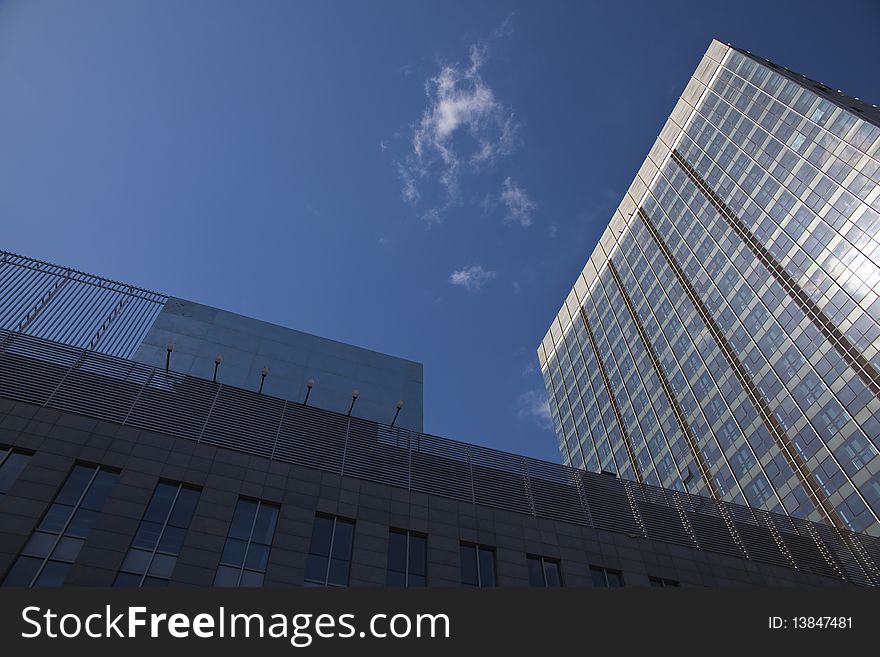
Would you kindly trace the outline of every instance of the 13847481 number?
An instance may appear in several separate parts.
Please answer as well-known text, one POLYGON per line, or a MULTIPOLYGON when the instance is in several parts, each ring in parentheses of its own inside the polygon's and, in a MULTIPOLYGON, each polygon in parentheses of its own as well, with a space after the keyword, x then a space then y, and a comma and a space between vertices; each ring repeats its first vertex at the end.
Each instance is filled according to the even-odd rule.
POLYGON ((787 618, 776 616, 771 616, 768 620, 768 625, 769 629, 852 629, 853 625, 852 621, 852 617, 838 616, 795 616, 787 618))

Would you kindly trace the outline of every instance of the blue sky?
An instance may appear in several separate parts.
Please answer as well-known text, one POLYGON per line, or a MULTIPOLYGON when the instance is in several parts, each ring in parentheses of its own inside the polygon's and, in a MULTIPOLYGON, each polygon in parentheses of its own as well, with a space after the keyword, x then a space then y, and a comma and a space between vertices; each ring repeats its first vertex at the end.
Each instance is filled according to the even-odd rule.
POLYGON ((880 102, 877 45, 880 5, 875 0, 826 2, 369 2, 78 1, 6 1, 0 7, 0 247, 425 363, 425 429, 430 432, 553 460, 558 456, 534 351, 706 48, 714 36, 871 102, 880 102))

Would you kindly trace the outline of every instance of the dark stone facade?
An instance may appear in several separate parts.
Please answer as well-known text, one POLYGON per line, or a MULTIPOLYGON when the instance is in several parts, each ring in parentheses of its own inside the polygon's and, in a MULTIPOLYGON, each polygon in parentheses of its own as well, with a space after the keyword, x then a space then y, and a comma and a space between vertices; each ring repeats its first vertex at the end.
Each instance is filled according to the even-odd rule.
POLYGON ((281 505, 264 581, 264 586, 301 586, 316 512, 356 520, 350 575, 350 586, 384 586, 390 528, 407 529, 427 535, 427 580, 429 586, 461 586, 460 541, 494 547, 499 586, 529 586, 526 554, 559 559, 564 586, 591 586, 590 565, 622 571, 626 586, 649 586, 649 576, 678 581, 683 586, 842 586, 843 581, 715 553, 448 499, 324 472, 20 402, 0 398, 0 445, 31 451, 32 458, 8 492, 0 497, 0 577, 9 569, 77 461, 118 469, 119 478, 66 580, 66 585, 111 586, 159 479, 201 486, 202 492, 170 583, 175 586, 211 586, 238 498, 244 496, 281 505))

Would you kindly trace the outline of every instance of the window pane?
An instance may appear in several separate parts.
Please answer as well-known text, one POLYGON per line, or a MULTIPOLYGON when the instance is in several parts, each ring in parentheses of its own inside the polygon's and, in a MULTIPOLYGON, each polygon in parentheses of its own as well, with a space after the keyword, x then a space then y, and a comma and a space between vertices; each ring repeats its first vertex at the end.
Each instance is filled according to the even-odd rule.
POLYGON ((200 495, 200 491, 186 487, 182 487, 178 495, 177 501, 174 507, 169 521, 169 525, 184 528, 188 528, 192 519, 200 495))
POLYGON ((354 527, 353 523, 346 521, 337 519, 331 557, 335 558, 348 560, 351 556, 351 551, 354 527))
POLYGON ((426 540, 424 536, 410 534, 409 541, 409 574, 426 575, 426 540))
POLYGON ((328 584, 333 584, 347 587, 349 578, 349 561, 336 559, 335 558, 330 560, 330 569, 328 579, 328 584))
POLYGON ((240 569, 223 566, 219 566, 215 577, 214 586, 223 587, 232 587, 237 586, 240 573, 240 569))
POLYGON ((57 534, 50 534, 38 531, 35 531, 22 551, 22 554, 25 554, 40 557, 47 557, 53 548, 58 537, 57 534))
POLYGON ((254 570, 265 571, 267 565, 269 553, 269 547, 263 545, 258 543, 251 543, 247 551, 245 563, 245 567, 254 570))
POLYGON ((406 577, 405 573, 397 571, 387 570, 386 585, 390 587, 402 587, 406 586, 406 577))
POLYGON ((140 549, 132 548, 127 553, 122 565, 121 569, 128 572, 140 574, 145 572, 149 564, 151 553, 140 549))
POLYGON ((607 575, 609 586, 614 587, 623 587, 623 582, 622 577, 620 573, 612 571, 607 571, 607 575))
POLYGON ((530 586, 535 587, 544 587, 545 583, 542 568, 541 560, 533 557, 528 557, 528 569, 530 586))
POLYGON ((471 586, 478 586, 479 584, 477 572, 476 547, 468 545, 461 545, 460 548, 461 563, 462 583, 471 586))
POLYGON ((42 571, 35 584, 38 587, 60 587, 64 582, 72 564, 53 561, 48 561, 42 571))
POLYGON ((151 550, 155 547, 160 535, 162 526, 154 522, 142 521, 134 538, 132 545, 136 547, 140 547, 151 550))
POLYGON ((408 587, 422 587, 426 586, 426 577, 419 575, 410 574, 408 580, 408 587))
POLYGON ((30 586, 34 576, 40 567, 43 560, 38 558, 19 556, 14 565, 7 575, 2 586, 30 586))
POLYGON ((168 580, 152 577, 145 577, 143 585, 145 587, 167 587, 169 583, 168 580))
POLYGON ((235 538, 239 538, 247 541, 250 536, 257 507, 257 503, 250 500, 239 499, 232 521, 228 535, 235 538))
POLYGON ((241 566, 243 564, 247 546, 246 542, 229 538, 231 539, 227 539, 221 559, 222 563, 229 565, 241 566))
POLYGON ((72 562, 75 561, 82 547, 84 540, 65 536, 59 542, 51 557, 56 560, 72 562))
POLYGON ((176 564, 177 557, 168 555, 155 554, 152 563, 150 564, 149 573, 151 575, 170 579, 172 573, 176 564))
POLYGON ((328 561, 327 557, 320 556, 312 554, 308 556, 305 572, 305 579, 317 582, 323 585, 326 581, 328 561))
POLYGON ((558 562, 552 561, 548 561, 544 560, 544 569, 546 580, 546 585, 549 587, 558 587, 562 586, 558 562))
POLYGON ((252 540, 267 545, 271 545, 277 519, 278 511, 276 506, 264 504, 261 504, 254 527, 252 540))
POLYGON ((329 555, 333 523, 333 519, 323 516, 316 516, 311 541, 309 552, 312 554, 325 556, 329 555))
POLYGON ((172 554, 179 554, 184 541, 186 530, 178 527, 166 526, 157 550, 172 554))
POLYGON ((604 569, 591 567, 590 570, 593 583, 594 587, 607 587, 608 585, 606 581, 604 569))
POLYGON ((389 535, 388 560, 387 567, 389 571, 393 570, 402 573, 406 571, 406 534, 401 532, 393 531, 389 535))
POLYGON ((258 587, 262 586, 264 577, 263 573, 244 570, 241 577, 240 586, 245 587, 258 587))
POLYGON ((0 494, 5 494, 11 487, 29 461, 30 456, 12 451, 0 467, 0 494))
POLYGON ((114 582, 114 587, 136 587, 140 585, 141 576, 130 573, 119 572, 114 582))
POLYGON ((54 503, 48 510, 38 528, 48 532, 61 533, 69 518, 73 510, 71 506, 54 503))
POLYGON ((64 485, 56 498, 56 502, 62 504, 66 504, 71 506, 76 505, 94 473, 95 469, 80 465, 76 465, 66 480, 64 485))
POLYGON ((85 538, 97 522, 98 512, 84 508, 80 508, 74 515, 65 533, 68 534, 85 538))
POLYGON ((143 520, 163 525, 170 511, 177 490, 177 486, 166 483, 160 483, 155 490, 144 516, 143 520))
POLYGON ((96 476, 85 497, 82 503, 82 507, 93 510, 98 511, 102 508, 116 481, 117 477, 115 473, 105 470, 101 470, 96 476))
POLYGON ((485 587, 490 587, 495 586, 494 551, 481 548, 479 549, 480 569, 480 586, 485 587))

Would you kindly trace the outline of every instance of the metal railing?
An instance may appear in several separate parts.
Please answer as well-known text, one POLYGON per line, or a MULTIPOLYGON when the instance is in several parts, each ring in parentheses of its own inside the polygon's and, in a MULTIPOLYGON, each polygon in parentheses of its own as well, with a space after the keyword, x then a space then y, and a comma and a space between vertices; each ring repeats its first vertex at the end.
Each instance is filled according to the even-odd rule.
POLYGON ((123 358, 132 357, 155 319, 168 299, 165 295, 72 269, 0 250, 0 329, 38 337, 123 358))
POLYGON ((79 348, 0 329, 0 396, 313 468, 418 492, 713 552, 830 577, 865 586, 880 586, 880 539, 805 520, 630 481, 370 421, 79 348))

